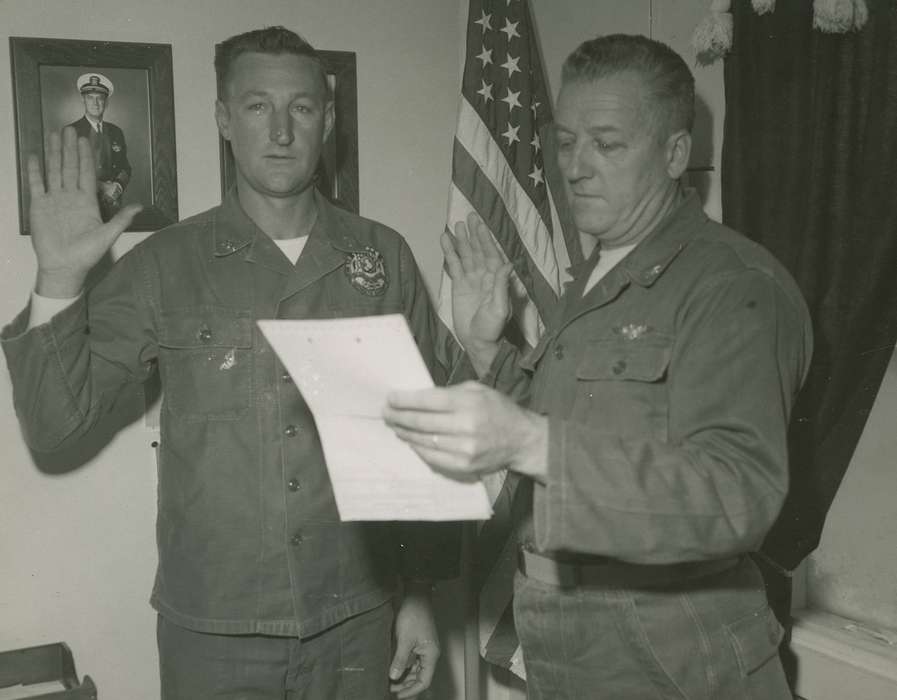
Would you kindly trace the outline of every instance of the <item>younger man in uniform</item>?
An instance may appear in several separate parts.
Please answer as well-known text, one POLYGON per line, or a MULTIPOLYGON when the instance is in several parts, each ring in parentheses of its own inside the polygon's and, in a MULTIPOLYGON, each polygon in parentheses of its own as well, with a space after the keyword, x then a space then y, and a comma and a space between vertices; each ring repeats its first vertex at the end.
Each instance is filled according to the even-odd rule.
POLYGON ((236 186, 219 206, 158 232, 124 256, 94 288, 84 289, 86 275, 126 227, 138 208, 129 206, 104 225, 97 210, 91 145, 69 128, 50 141, 46 192, 37 159, 30 159, 31 225, 39 269, 32 303, 2 334, 18 412, 27 441, 36 450, 60 450, 94 426, 122 387, 160 372, 163 391, 159 456, 158 571, 151 601, 157 611, 162 700, 200 700, 213 697, 383 700, 391 678, 399 698, 414 697, 428 687, 440 651, 429 601, 430 581, 455 574, 457 548, 454 528, 340 522, 313 418, 303 398, 256 326, 255 319, 318 319, 392 313, 404 313, 436 380, 445 379, 445 355, 436 349, 437 327, 419 271, 404 240, 392 230, 334 207, 314 189, 314 176, 324 142, 334 123, 333 106, 321 60, 310 45, 290 31, 274 26, 233 37, 220 44, 214 60, 218 79, 217 124, 221 135, 231 143, 236 163, 236 186), (392 603, 402 578, 404 593, 394 618, 392 603))

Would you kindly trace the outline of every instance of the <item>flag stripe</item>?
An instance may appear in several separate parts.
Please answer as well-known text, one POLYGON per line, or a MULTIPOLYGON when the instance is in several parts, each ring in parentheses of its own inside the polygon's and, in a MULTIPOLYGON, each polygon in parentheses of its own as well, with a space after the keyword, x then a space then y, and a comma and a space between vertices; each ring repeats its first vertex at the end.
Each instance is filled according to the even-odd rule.
POLYGON ((513 618, 513 605, 507 605, 486 645, 482 649, 482 656, 491 663, 506 668, 511 668, 511 660, 519 646, 513 618))
MULTIPOLYGON (((455 152, 459 151, 457 144, 461 145, 472 160, 494 186, 494 192, 503 204, 512 225, 535 265, 556 294, 559 289, 557 262, 555 258, 550 227, 550 214, 547 223, 526 192, 520 185, 489 130, 466 99, 462 99, 457 131, 455 152)), ((461 184, 456 176, 455 184, 461 184)))
POLYGON ((528 175, 542 164, 542 156, 538 149, 527 148, 540 128, 551 121, 550 102, 541 64, 537 39, 533 29, 527 0, 471 0, 468 19, 467 52, 461 92, 463 97, 495 135, 515 133, 519 141, 506 137, 507 144, 500 147, 503 157, 510 164, 519 183, 540 211, 545 222, 550 219, 548 208, 548 192, 531 181, 528 175))
MULTIPOLYGON (((446 228, 452 234, 456 223, 465 221, 469 212, 476 211, 484 220, 513 268, 511 277, 513 313, 504 337, 523 348, 524 342, 534 346, 543 328, 542 320, 552 312, 571 261, 577 262, 578 234, 569 233, 569 211, 553 205, 548 178, 558 176, 555 162, 549 168, 545 161, 554 157, 553 142, 544 135, 550 133, 551 107, 528 0, 469 0, 466 53, 456 134, 446 228)), ((470 585, 479 593, 478 612, 479 651, 487 660, 525 678, 522 653, 513 625, 513 584, 517 562, 517 545, 512 528, 531 501, 531 482, 512 473, 500 473, 485 479, 495 514, 479 528, 474 544, 476 560, 470 585)), ((452 329, 451 279, 444 272, 439 297, 439 315, 452 329)))
MULTIPOLYGON (((530 292, 514 271, 511 278, 512 290, 511 296, 515 301, 514 315, 526 343, 534 347, 542 331, 543 325, 537 308, 530 297, 530 292)), ((468 214, 477 210, 457 187, 453 185, 450 191, 448 220, 452 225, 459 221, 466 221, 468 214)), ((451 305, 451 280, 443 270, 437 309, 439 315, 445 325, 454 333, 454 329, 451 305)))
POLYGON ((526 243, 509 212, 506 204, 488 176, 480 168, 460 142, 455 141, 453 164, 454 182, 465 198, 482 217, 500 246, 514 266, 514 270, 526 288, 529 296, 537 306, 540 316, 544 318, 555 304, 557 297, 558 273, 551 241, 547 237, 547 230, 542 225, 543 235, 549 243, 535 254, 542 256, 550 255, 551 263, 547 271, 543 262, 533 257, 533 252, 526 243))
MULTIPOLYGON (((532 492, 531 482, 524 482, 517 474, 504 472, 505 478, 498 496, 493 503, 493 516, 480 527, 478 535, 477 550, 477 569, 475 581, 478 588, 486 587, 493 568, 498 568, 498 563, 504 560, 508 554, 505 548, 508 539, 507 528, 523 514, 526 509, 526 501, 532 492)), ((516 568, 516 550, 512 553, 514 557, 514 565, 516 568)))

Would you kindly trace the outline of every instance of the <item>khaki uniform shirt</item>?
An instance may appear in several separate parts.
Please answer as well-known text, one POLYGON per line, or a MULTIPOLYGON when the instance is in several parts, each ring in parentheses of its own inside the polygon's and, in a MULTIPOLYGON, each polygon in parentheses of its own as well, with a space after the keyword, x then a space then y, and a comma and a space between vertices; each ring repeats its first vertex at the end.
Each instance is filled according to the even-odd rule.
POLYGON ((172 622, 198 631, 308 636, 388 600, 394 594, 398 575, 437 579, 455 574, 459 533, 452 526, 341 523, 311 412, 254 322, 258 319, 319 319, 393 313, 405 315, 436 382, 444 381, 453 343, 440 330, 409 247, 395 231, 340 210, 318 197, 319 217, 295 267, 243 211, 233 191, 222 205, 157 233, 123 257, 93 289, 49 322, 25 332, 28 310, 3 331, 2 340, 13 382, 15 406, 29 445, 37 451, 65 448, 96 424, 126 383, 142 382, 158 371, 162 386, 157 535, 159 563, 151 604, 172 622))
POLYGON ((521 525, 524 544, 557 557, 598 555, 635 563, 656 564, 720 559, 757 549, 781 508, 788 485, 787 429, 792 402, 807 372, 813 347, 809 313, 793 279, 765 249, 706 217, 693 191, 678 208, 590 291, 582 293, 595 259, 576 270, 538 346, 521 359, 510 345, 503 346, 486 381, 513 394, 549 419, 548 484, 533 484, 532 517, 521 525))

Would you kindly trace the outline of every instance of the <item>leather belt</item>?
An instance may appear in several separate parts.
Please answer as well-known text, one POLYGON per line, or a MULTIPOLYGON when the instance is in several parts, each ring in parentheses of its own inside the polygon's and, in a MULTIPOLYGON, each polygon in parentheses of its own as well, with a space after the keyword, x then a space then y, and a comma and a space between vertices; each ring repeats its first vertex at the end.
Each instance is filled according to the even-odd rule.
POLYGON ((518 552, 518 568, 524 576, 545 583, 564 588, 583 587, 613 589, 638 589, 674 587, 734 568, 741 561, 741 557, 733 557, 719 560, 665 564, 634 564, 611 559, 594 563, 576 563, 561 561, 520 548, 518 552))

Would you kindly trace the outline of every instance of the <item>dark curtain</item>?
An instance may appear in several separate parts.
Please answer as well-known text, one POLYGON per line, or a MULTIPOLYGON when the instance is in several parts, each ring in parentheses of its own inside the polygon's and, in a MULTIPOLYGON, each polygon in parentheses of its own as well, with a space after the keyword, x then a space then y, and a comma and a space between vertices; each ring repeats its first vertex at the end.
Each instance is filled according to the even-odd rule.
POLYGON ((825 34, 813 29, 811 0, 777 0, 775 12, 762 16, 755 13, 749 0, 733 0, 734 48, 725 61, 726 114, 722 158, 722 199, 724 222, 770 249, 792 273, 805 295, 815 327, 815 352, 810 375, 796 405, 791 428, 791 488, 785 507, 763 547, 764 554, 785 571, 792 569, 817 546, 827 512, 855 449, 897 340, 897 3, 887 0, 867 0, 870 20, 862 30, 845 34, 825 34))

